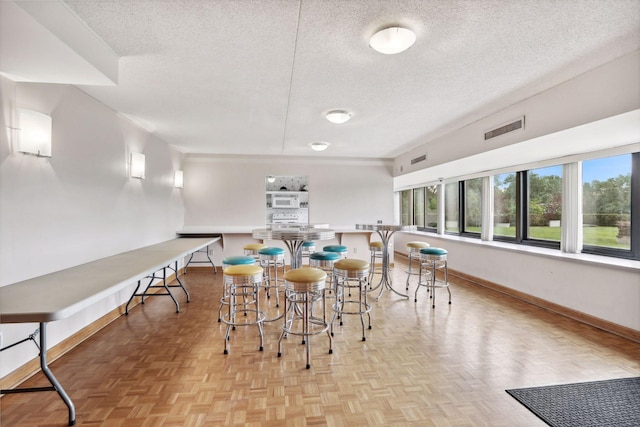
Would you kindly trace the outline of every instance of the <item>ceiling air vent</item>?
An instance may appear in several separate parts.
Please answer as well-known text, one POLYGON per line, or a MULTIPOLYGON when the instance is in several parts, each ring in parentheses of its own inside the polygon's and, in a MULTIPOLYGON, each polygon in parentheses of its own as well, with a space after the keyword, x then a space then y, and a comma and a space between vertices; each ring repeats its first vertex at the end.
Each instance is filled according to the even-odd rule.
POLYGON ((427 157, 426 154, 424 154, 420 156, 413 159, 411 159, 411 165, 413 165, 415 164, 423 161, 426 160, 427 157))
POLYGON ((524 129, 524 115, 523 117, 504 125, 492 130, 488 131, 484 133, 484 139, 485 141, 505 134, 514 131, 524 129))

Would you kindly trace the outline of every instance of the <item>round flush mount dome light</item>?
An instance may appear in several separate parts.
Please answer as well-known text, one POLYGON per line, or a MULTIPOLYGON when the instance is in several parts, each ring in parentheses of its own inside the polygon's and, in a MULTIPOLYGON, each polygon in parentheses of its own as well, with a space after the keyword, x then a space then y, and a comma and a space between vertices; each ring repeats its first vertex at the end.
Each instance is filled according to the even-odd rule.
POLYGON ((315 151, 322 151, 326 150, 329 146, 330 145, 329 143, 320 141, 321 142, 313 142, 308 145, 315 151))
POLYGON ((416 36, 414 32, 406 28, 398 27, 390 27, 379 31, 372 36, 370 40, 370 46, 377 51, 384 54, 396 54, 404 51, 413 45, 416 39, 416 36))
POLYGON ((343 110, 333 110, 328 112, 327 111, 326 117, 329 122, 336 124, 342 124, 346 122, 351 118, 351 114, 347 111, 343 110))

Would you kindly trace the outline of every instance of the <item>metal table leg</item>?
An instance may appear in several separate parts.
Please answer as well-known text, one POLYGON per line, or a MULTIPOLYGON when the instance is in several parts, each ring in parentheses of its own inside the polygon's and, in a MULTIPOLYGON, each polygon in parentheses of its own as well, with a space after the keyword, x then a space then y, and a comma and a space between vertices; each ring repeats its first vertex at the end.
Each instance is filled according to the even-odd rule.
POLYGON ((394 233, 394 231, 382 230, 376 230, 380 237, 383 244, 382 269, 382 275, 380 284, 373 289, 380 287, 380 291, 375 300, 379 300, 386 288, 396 294, 405 298, 409 298, 410 297, 395 290, 392 285, 392 277, 390 274, 390 267, 388 247, 390 239, 394 233))

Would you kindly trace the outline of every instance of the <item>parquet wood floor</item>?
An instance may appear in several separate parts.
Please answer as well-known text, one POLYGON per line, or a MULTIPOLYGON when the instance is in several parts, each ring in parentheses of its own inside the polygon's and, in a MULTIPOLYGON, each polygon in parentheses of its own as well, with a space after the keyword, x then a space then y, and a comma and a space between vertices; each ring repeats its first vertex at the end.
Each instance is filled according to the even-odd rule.
MULTIPOLYGON (((75 403, 79 426, 338 426, 542 426, 546 425, 503 391, 511 388, 635 376, 640 375, 640 345, 554 314, 513 298, 452 278, 453 305, 446 305, 445 290, 439 290, 436 309, 432 309, 423 289, 417 303, 386 292, 373 306, 373 328, 362 343, 359 320, 352 316, 345 318, 345 325, 336 329, 333 354, 328 354, 328 339, 324 334, 312 338, 312 368, 305 370, 305 352, 297 337, 285 340, 282 358, 276 357, 280 323, 265 324, 265 350, 258 352, 259 341, 255 327, 241 327, 231 334, 230 354, 223 355, 224 325, 216 321, 222 274, 215 277, 208 268, 192 268, 184 278, 193 300, 188 304, 180 294, 181 310, 177 315, 169 298, 155 297, 138 306, 50 365, 75 403)), ((55 392, 3 396, 0 400, 0 426, 65 426, 68 411, 55 392)), ((397 259, 393 274, 397 289, 404 290, 405 266, 397 259)), ((45 385, 40 373, 22 386, 45 385)))

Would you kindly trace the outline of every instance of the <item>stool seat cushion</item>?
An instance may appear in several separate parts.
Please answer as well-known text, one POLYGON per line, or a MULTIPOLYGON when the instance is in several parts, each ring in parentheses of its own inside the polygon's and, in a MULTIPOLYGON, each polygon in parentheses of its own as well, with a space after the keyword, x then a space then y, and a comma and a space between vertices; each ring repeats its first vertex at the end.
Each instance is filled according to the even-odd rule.
POLYGON ((286 281, 297 283, 311 283, 318 282, 326 280, 326 272, 320 269, 311 267, 300 267, 302 268, 293 269, 286 272, 284 277, 286 281))
POLYGON ((370 248, 383 248, 383 242, 379 241, 374 241, 369 243, 370 248))
POLYGON ((262 255, 280 255, 284 254, 284 249, 277 247, 267 247, 259 249, 258 253, 262 255))
POLYGON ((334 268, 339 270, 356 271, 365 270, 369 269, 370 264, 366 261, 358 259, 342 259, 334 263, 334 268))
POLYGON ((315 247, 315 242, 313 241, 305 241, 302 243, 302 247, 306 248, 311 247, 315 247))
POLYGON ((446 249, 433 247, 429 247, 420 249, 420 254, 430 255, 439 255, 437 256, 447 255, 448 251, 446 249))
POLYGON ((428 243, 420 241, 412 241, 410 242, 409 242, 405 245, 409 248, 425 248, 430 246, 428 243))
POLYGON ((257 265, 234 265, 224 269, 224 275, 231 276, 253 276, 258 275, 263 273, 263 268, 257 265))
POLYGON ((266 247, 266 245, 262 243, 248 243, 250 244, 245 244, 243 247, 244 250, 254 250, 256 251, 266 247))
POLYGON ((315 252, 311 254, 310 255, 310 259, 316 260, 333 261, 340 259, 340 255, 336 252, 320 251, 322 252, 315 252))
POLYGON ((225 265, 246 265, 255 264, 255 260, 253 257, 249 256, 232 256, 225 258, 222 260, 222 264, 225 265))
POLYGON ((323 248, 323 251, 333 252, 340 253, 344 253, 348 251, 348 249, 346 246, 340 245, 328 245, 323 248))

